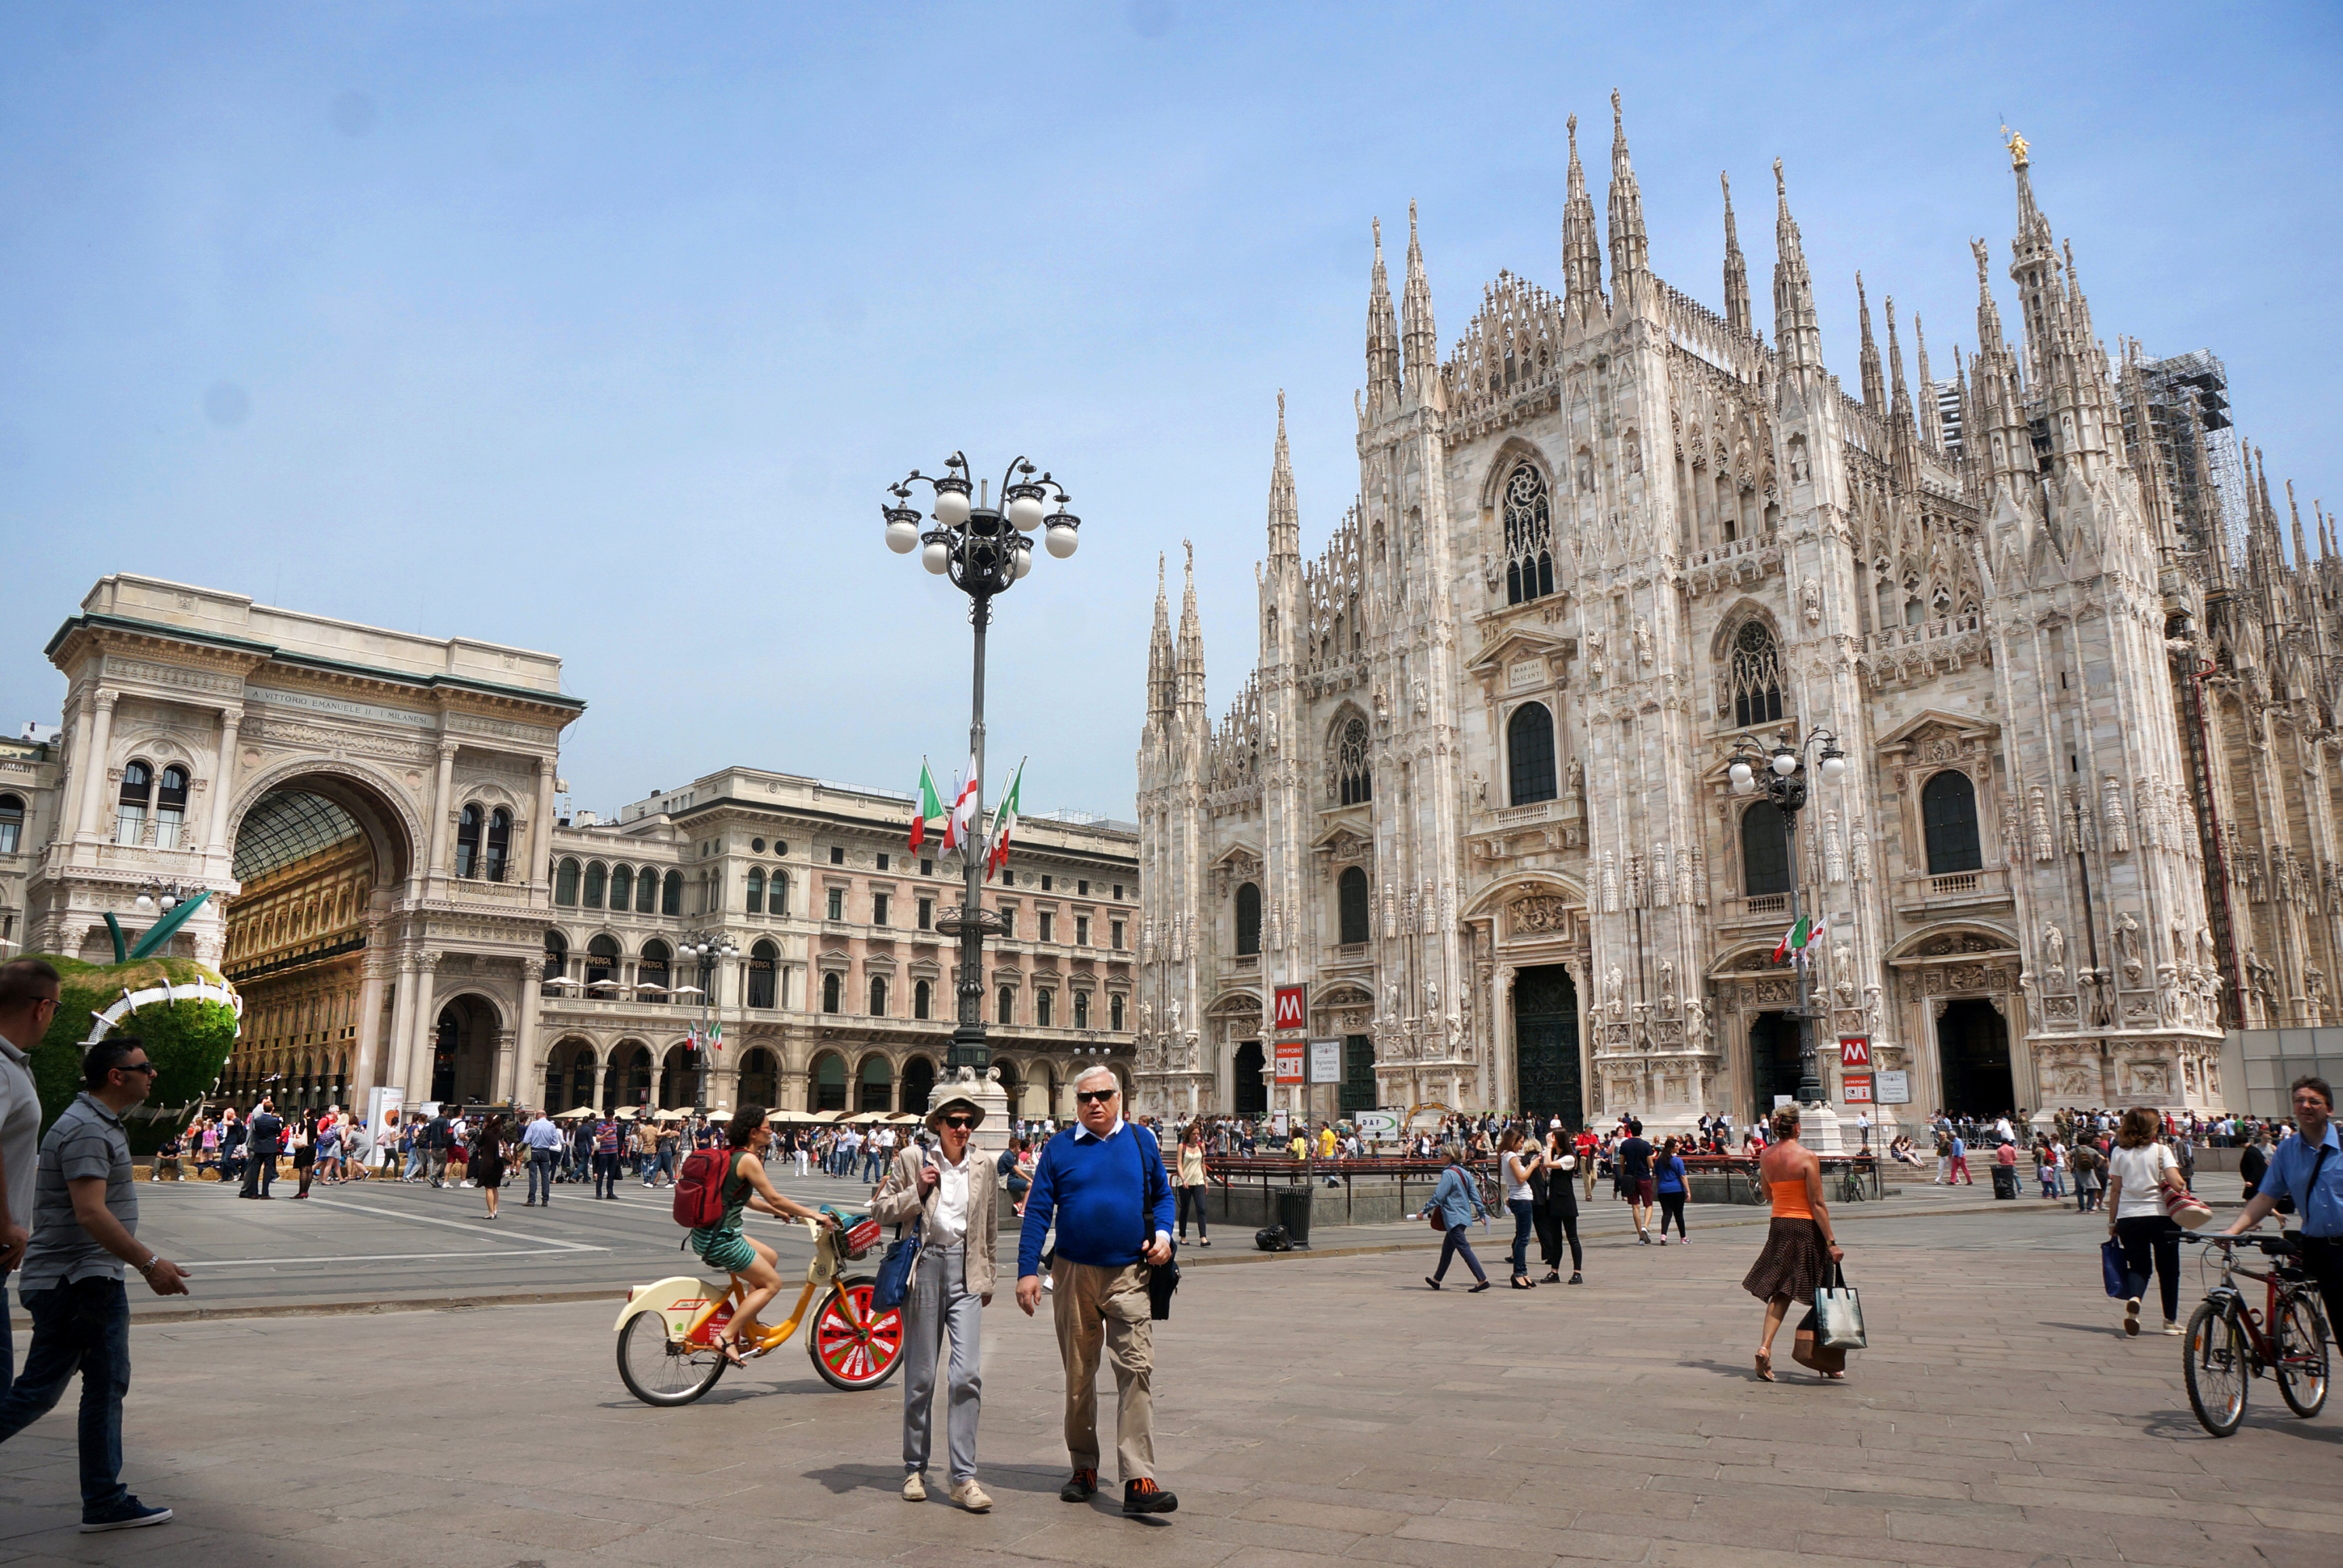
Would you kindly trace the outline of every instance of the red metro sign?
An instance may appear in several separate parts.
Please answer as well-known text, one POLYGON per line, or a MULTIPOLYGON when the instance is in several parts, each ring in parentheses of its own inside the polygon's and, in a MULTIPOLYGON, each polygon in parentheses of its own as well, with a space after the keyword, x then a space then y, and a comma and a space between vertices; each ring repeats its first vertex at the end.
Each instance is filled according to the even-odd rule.
POLYGON ((1273 994, 1272 1029, 1274 1032, 1302 1032, 1306 1030, 1305 985, 1302 984, 1276 986, 1273 994))

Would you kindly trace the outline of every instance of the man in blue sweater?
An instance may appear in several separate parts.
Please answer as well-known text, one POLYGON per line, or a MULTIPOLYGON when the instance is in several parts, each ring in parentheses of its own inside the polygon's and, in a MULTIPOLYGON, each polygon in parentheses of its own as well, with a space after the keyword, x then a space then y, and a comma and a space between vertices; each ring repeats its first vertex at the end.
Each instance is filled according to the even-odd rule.
POLYGON ((1151 1321, 1147 1267, 1171 1261, 1175 1207, 1160 1147, 1150 1131, 1122 1119, 1119 1080, 1110 1068, 1095 1065, 1074 1079, 1079 1128, 1050 1141, 1034 1170, 1021 1232, 1017 1302, 1028 1317, 1036 1312, 1042 1292, 1038 1270, 1045 1235, 1056 1221, 1053 1318, 1066 1376, 1064 1433, 1073 1469, 1061 1493, 1061 1502, 1084 1503, 1098 1491, 1097 1375, 1101 1343, 1112 1364, 1118 1386, 1118 1461, 1128 1515, 1173 1512, 1178 1499, 1154 1483, 1151 1425, 1151 1321))

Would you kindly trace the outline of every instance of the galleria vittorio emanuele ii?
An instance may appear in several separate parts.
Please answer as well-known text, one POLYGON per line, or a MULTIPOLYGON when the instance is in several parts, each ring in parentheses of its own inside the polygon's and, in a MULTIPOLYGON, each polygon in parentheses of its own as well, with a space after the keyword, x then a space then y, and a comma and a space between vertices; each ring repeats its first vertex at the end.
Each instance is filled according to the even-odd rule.
POLYGON ((1308 558, 1280 404, 1257 604, 1219 607, 1220 640, 1256 662, 1234 704, 1214 718, 1204 703, 1204 617, 1191 581, 1177 618, 1159 588, 1141 745, 1141 1096, 1171 1111, 1438 1105, 1683 1128, 1720 1112, 1745 1125, 1797 1091, 1802 978, 1830 1101, 1889 1121, 2142 1101, 2207 1112, 2243 1101, 2222 1031, 2326 1022, 2343 957, 2334 649, 2343 573, 2328 520, 2272 483, 2230 427, 2226 370, 2209 351, 2163 357, 2094 320, 2073 243, 2054 231, 2024 138, 2006 144, 2014 202, 2005 240, 1973 239, 1977 305, 1933 367, 1922 325, 1883 298, 1884 348, 1864 301, 1856 395, 1828 367, 1788 176, 1775 164, 1772 313, 1757 316, 1727 184, 1718 309, 1656 272, 1618 98, 1613 97, 1607 228, 1600 227, 1572 125, 1558 290, 1501 272, 1443 353, 1413 207, 1396 307, 1377 226, 1357 415, 1359 493, 1308 558), (1278 988, 1301 987, 1308 1035, 1342 1041, 1339 1085, 1299 1090, 1269 1057, 1278 988), (1751 786, 1790 770, 1803 799, 1751 786))

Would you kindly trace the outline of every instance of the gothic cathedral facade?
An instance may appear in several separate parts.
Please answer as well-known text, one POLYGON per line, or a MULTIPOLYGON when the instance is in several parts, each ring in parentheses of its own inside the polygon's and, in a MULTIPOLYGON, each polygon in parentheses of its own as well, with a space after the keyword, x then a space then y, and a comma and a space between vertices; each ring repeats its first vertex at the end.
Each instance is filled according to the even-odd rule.
POLYGON ((1217 723, 1208 714, 1192 561, 1176 631, 1160 582, 1138 766, 1142 889, 1137 1101, 1155 1114, 1435 1105, 1681 1127, 1721 1111, 1743 1124, 1797 1086, 1799 972, 1774 960, 1795 896, 1819 924, 1805 975, 1828 1096, 1847 1104, 1839 1038, 1868 1039, 1874 1091, 1903 1079, 1882 1121, 2095 1105, 2220 1108, 2222 1024, 2318 1020, 2341 931, 2320 682, 2259 673, 2297 656, 2258 606, 2334 607, 2334 559, 2288 573, 2267 498, 2197 486, 2204 450, 2133 343, 2102 349, 2073 262, 2034 201, 2026 144, 2011 142, 2018 223, 2006 274, 2023 309, 2017 341, 2004 333, 1984 242, 1976 241, 1978 349, 1935 384, 1916 318, 1916 400, 1888 300, 1885 364, 1864 303, 1858 399, 1825 367, 1811 281, 1778 166, 1772 341, 1759 334, 1726 188, 1723 316, 1655 276, 1615 94, 1606 259, 1572 126, 1560 297, 1503 272, 1443 361, 1412 208, 1405 276, 1394 311, 1377 230, 1358 418, 1359 493, 1322 555, 1304 560, 1281 400, 1250 678, 1217 723), (1801 748, 1829 738, 1853 764, 1793 817, 1729 787, 1735 746, 1801 748), (1315 1101, 1274 1083, 1276 987, 1305 986, 1305 1036, 1342 1041, 1339 1092, 1315 1101))

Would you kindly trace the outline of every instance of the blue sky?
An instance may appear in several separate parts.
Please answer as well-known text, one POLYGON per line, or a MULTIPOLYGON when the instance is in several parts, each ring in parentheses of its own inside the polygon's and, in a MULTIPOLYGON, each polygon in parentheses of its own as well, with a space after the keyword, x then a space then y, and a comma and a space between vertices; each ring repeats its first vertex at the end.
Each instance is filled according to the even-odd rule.
POLYGON ((1770 330, 1771 159, 1785 158, 1835 370, 1856 382, 1854 274, 1926 320, 1932 352, 1975 345, 1972 234, 2006 259, 2013 210, 2001 122, 2029 136, 2039 199, 2077 256, 2100 331, 2227 357, 2241 428, 2302 491, 2341 504, 2337 71, 2343 17, 2333 6, 1812 6, 1204 5, 1182 0, 1031 6, 504 4, 138 5, 13 2, 0 13, 0 518, 15 585, 0 641, 0 719, 55 719, 64 685, 39 649, 97 576, 138 569, 355 620, 557 651, 588 709, 565 747, 575 803, 604 809, 735 760, 907 789, 924 752, 947 770, 965 743, 965 601, 880 545, 881 487, 959 448, 993 474, 1021 450, 1063 479, 1087 525, 1073 562, 1045 561, 1000 604, 991 665, 992 746, 1032 758, 1026 804, 1129 814, 1156 553, 1195 540, 1215 709, 1245 675, 1277 388, 1286 387, 1307 550, 1322 541, 1357 485, 1351 393, 1360 381, 1372 216, 1403 246, 1407 201, 1418 200, 1442 341, 1452 344, 1500 266, 1557 286, 1567 113, 1587 124, 1601 209, 1611 88, 1621 87, 1658 272, 1714 306, 1721 300, 1717 171, 1732 172, 1761 323, 1770 330))

